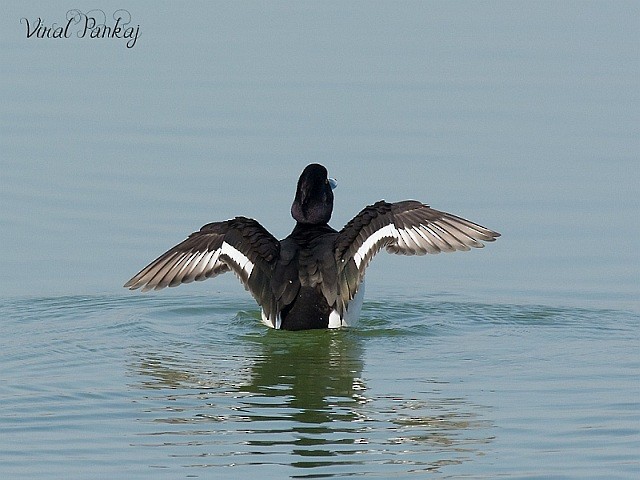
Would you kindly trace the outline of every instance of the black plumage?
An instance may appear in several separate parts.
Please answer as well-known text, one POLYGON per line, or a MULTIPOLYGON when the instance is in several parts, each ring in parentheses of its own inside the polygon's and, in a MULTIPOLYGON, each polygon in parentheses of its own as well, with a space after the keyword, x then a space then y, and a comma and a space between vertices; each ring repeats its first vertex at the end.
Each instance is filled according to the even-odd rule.
POLYGON ((243 217, 208 224, 156 259, 125 284, 129 289, 156 289, 207 279, 230 270, 234 272, 262 308, 263 322, 272 327, 292 330, 337 327, 349 324, 360 308, 351 304, 361 288, 367 266, 375 254, 384 247, 391 253, 414 255, 455 251, 483 247, 482 241, 494 241, 498 233, 457 216, 436 210, 415 200, 392 203, 381 201, 366 207, 338 232, 328 225, 333 208, 332 179, 328 179, 325 167, 313 163, 305 168, 300 177, 291 211, 297 225, 288 237, 279 241, 255 220, 243 217))

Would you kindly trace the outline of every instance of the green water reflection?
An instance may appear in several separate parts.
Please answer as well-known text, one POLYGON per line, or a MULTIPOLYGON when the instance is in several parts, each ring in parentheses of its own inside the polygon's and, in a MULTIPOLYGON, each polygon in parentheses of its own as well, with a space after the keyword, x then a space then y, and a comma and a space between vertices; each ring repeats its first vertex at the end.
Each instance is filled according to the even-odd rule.
POLYGON ((163 438, 155 445, 167 449, 178 447, 183 457, 192 459, 188 466, 213 467, 267 464, 309 469, 324 476, 388 472, 431 471, 468 461, 480 454, 483 445, 492 440, 487 434, 487 423, 478 419, 473 407, 460 398, 439 398, 437 394, 427 394, 425 399, 385 392, 371 393, 363 376, 366 337, 355 331, 338 331, 286 332, 270 331, 259 335, 244 335, 227 347, 225 355, 208 357, 216 365, 206 364, 204 355, 194 357, 192 349, 182 359, 177 354, 150 354, 138 359, 135 365, 136 375, 143 377, 138 386, 146 396, 141 402, 147 406, 146 424, 163 426, 147 434, 163 438), (186 442, 199 446, 185 451, 185 437, 197 437, 186 442))

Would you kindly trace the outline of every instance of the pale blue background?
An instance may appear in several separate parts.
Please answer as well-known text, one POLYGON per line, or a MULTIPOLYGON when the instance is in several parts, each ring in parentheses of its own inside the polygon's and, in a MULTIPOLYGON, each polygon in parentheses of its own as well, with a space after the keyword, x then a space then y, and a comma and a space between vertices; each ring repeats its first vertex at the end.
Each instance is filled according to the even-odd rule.
POLYGON ((640 2, 169 2, 4 2, 0 29, 0 478, 226 478, 375 475, 385 478, 493 478, 634 479, 638 477, 640 370, 640 199, 640 2), (146 295, 124 290, 121 284, 151 260, 205 223, 244 214, 257 219, 280 238, 294 226, 288 212, 299 172, 310 162, 322 162, 339 181, 333 225, 338 228, 368 203, 414 198, 496 229, 504 235, 481 251, 415 258, 379 255, 369 269, 361 328, 335 332, 273 332, 258 324, 258 309, 233 276, 146 295), (122 39, 27 39, 22 17, 63 25, 68 9, 128 9, 141 36, 131 50, 122 39))
MULTIPOLYGON (((308 162, 322 162, 340 182, 333 225, 339 227, 366 204, 376 201, 414 198, 485 224, 503 233, 499 242, 482 252, 425 259, 383 258, 373 264, 370 284, 394 289, 404 280, 422 290, 467 292, 497 299, 598 303, 638 308, 639 127, 639 5, 635 2, 192 2, 185 6, 172 2, 105 2, 99 5, 108 15, 116 8, 128 8, 141 34, 134 49, 126 49, 124 39, 28 39, 20 17, 42 17, 45 24, 63 23, 67 10, 83 6, 67 2, 14 2, 4 8, 1 33, 1 128, 0 292, 8 296, 118 292, 122 283, 141 266, 203 224, 241 214, 255 217, 278 236, 285 236, 293 225, 288 212, 298 174, 308 162)), ((239 288, 232 277, 201 288, 239 288)))

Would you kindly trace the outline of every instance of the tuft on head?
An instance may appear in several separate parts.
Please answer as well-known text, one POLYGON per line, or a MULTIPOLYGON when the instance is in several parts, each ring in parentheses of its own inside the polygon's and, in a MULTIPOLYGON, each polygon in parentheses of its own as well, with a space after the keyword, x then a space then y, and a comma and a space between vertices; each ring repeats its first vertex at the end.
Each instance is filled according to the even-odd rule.
POLYGON ((321 224, 328 223, 331 217, 333 206, 333 198, 332 185, 328 178, 326 168, 319 164, 310 164, 303 171, 298 180, 296 194, 291 209, 292 216, 298 223, 309 224, 321 224))

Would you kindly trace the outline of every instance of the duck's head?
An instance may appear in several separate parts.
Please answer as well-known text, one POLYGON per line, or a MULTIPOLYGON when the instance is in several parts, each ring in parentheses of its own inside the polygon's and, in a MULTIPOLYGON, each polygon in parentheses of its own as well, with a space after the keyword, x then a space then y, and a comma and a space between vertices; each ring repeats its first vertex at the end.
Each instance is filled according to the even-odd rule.
POLYGON ((310 164, 303 171, 298 181, 296 194, 291 209, 292 216, 298 223, 307 224, 322 224, 326 223, 330 220, 333 208, 333 202, 334 198, 332 190, 337 184, 335 180, 328 177, 326 168, 318 164, 310 164))

